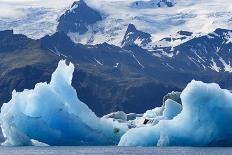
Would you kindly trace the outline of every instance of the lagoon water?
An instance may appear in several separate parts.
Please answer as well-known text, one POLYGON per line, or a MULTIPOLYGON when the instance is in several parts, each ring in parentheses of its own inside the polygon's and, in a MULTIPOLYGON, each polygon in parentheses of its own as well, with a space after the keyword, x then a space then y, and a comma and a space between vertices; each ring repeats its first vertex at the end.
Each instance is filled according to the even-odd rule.
POLYGON ((146 154, 150 155, 154 154, 157 155, 228 155, 232 154, 232 148, 200 148, 180 147, 158 148, 152 147, 154 148, 143 148, 137 147, 139 148, 127 147, 0 147, 0 155, 53 155, 141 155, 146 154))

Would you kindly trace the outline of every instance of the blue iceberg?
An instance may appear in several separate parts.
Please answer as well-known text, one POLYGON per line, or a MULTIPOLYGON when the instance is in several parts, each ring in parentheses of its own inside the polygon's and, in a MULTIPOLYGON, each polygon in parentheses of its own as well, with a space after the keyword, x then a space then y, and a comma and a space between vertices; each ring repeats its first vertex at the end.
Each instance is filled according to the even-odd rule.
POLYGON ((178 105, 172 101, 172 102, 169 106, 168 110, 162 112, 169 119, 163 119, 159 121, 156 125, 137 128, 131 129, 124 134, 119 142, 119 146, 232 146, 232 94, 228 90, 224 90, 220 88, 218 84, 206 84, 202 82, 192 81, 184 90, 181 95, 182 106, 182 110, 178 115, 178 112, 180 109, 178 105), (176 113, 177 115, 172 119, 172 118, 176 113))
POLYGON ((74 69, 74 65, 70 62, 68 66, 65 61, 60 61, 57 68, 53 74, 50 83, 38 83, 33 90, 25 90, 22 92, 13 91, 11 100, 7 103, 3 104, 0 115, 0 121, 3 135, 6 139, 3 145, 18 146, 27 146, 34 145, 45 146, 49 145, 54 146, 71 146, 75 145, 96 146, 110 145, 129 146, 232 146, 232 95, 230 91, 222 89, 216 84, 208 84, 197 81, 192 81, 181 93, 172 92, 166 96, 162 107, 157 107, 142 114, 126 114, 123 112, 116 112, 105 116, 101 118, 97 117, 93 111, 85 104, 78 99, 76 90, 71 86, 74 69))
POLYGON ((3 134, 6 139, 3 145, 23 146, 34 145, 39 143, 40 144, 56 146, 77 145, 117 145, 121 136, 125 133, 128 128, 126 123, 120 123, 111 119, 98 118, 95 113, 90 110, 87 105, 83 103, 78 99, 76 91, 71 85, 74 68, 73 64, 66 65, 65 61, 60 61, 56 70, 53 74, 50 83, 38 83, 33 90, 25 90, 22 92, 13 91, 11 100, 9 103, 5 103, 2 107, 0 116, 1 126, 3 134))

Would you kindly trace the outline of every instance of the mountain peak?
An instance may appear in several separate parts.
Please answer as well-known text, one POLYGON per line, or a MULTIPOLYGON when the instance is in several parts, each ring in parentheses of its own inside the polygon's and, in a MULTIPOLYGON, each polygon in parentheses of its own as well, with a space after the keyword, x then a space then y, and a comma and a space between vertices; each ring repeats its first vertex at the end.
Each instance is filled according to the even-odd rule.
POLYGON ((78 7, 82 7, 80 6, 86 7, 87 5, 84 0, 80 0, 78 1, 74 1, 71 7, 71 9, 76 9, 78 7))
POLYGON ((123 40, 121 44, 123 45, 121 46, 126 46, 135 44, 139 46, 146 46, 149 42, 153 41, 151 39, 151 35, 148 33, 142 32, 144 31, 137 30, 135 26, 133 24, 129 24, 126 32, 124 36, 123 40))
POLYGON ((136 27, 132 24, 129 24, 127 29, 127 33, 129 30, 129 32, 133 31, 137 31, 136 27))
POLYGON ((86 33, 88 30, 88 26, 92 25, 98 21, 102 20, 101 14, 92 8, 91 8, 86 4, 84 0, 80 0, 74 2, 69 10, 68 10, 62 15, 58 21, 59 23, 57 29, 58 31, 62 31, 66 33, 73 32, 77 33, 82 34, 86 33))

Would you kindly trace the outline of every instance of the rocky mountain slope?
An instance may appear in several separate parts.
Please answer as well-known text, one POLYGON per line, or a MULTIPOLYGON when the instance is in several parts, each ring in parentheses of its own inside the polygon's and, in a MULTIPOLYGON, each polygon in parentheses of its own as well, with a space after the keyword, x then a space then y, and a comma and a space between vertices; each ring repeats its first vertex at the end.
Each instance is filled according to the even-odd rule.
POLYGON ((16 35, 11 31, 2 31, 0 34, 0 58, 1 56, 0 71, 1 78, 0 85, 0 103, 7 102, 10 98, 13 88, 19 91, 32 88, 35 83, 49 80, 50 76, 60 59, 66 59, 73 62, 76 67, 73 81, 73 85, 77 90, 80 99, 89 105, 99 116, 113 111, 122 110, 129 112, 143 113, 146 109, 158 106, 162 103, 162 98, 165 94, 174 90, 179 91, 192 79, 201 80, 207 82, 216 82, 225 88, 231 88, 231 74, 228 66, 230 63, 230 52, 231 44, 228 39, 229 30, 217 29, 214 33, 191 40, 178 46, 170 51, 163 49, 167 52, 173 53, 173 57, 163 56, 154 56, 155 51, 148 51, 136 45, 130 45, 123 48, 112 45, 106 43, 97 45, 88 45, 76 44, 63 32, 58 32, 51 36, 46 36, 39 40, 30 39, 23 35, 16 35), (216 64, 221 70, 215 70, 213 61, 210 58, 214 58, 216 64), (222 58, 216 62, 216 56, 222 58), (218 51, 212 51, 220 48, 218 51), (215 46, 211 45, 216 42, 215 46))

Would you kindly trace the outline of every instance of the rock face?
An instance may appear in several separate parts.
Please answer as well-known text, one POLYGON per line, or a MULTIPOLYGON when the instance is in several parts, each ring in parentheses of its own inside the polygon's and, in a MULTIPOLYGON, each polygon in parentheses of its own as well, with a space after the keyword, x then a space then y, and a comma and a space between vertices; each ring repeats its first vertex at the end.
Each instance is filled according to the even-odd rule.
POLYGON ((121 45, 123 46, 136 45, 141 46, 145 46, 152 41, 151 39, 151 35, 148 33, 143 32, 136 29, 136 28, 133 24, 129 24, 126 32, 122 42, 121 45))
POLYGON ((65 12, 60 18, 59 21, 58 19, 59 24, 57 28, 58 31, 67 33, 71 32, 75 32, 81 34, 83 34, 88 31, 88 26, 89 26, 97 22, 98 21, 102 20, 101 14, 88 6, 84 1, 85 0, 80 0, 75 2, 74 2, 70 9, 65 12))

